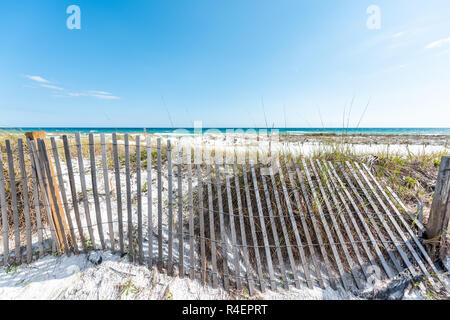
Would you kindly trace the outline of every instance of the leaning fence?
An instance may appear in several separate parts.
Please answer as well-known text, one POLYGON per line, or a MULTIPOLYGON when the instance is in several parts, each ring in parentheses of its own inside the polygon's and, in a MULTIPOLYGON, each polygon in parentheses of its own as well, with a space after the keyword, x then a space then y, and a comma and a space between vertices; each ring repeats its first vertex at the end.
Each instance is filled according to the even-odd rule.
POLYGON ((246 288, 252 296, 256 290, 296 287, 326 287, 361 290, 375 278, 382 279, 391 278, 404 271, 415 277, 426 276, 432 284, 439 273, 417 234, 425 228, 404 205, 394 191, 377 179, 366 164, 355 162, 335 162, 294 156, 288 152, 278 154, 267 163, 263 163, 246 152, 218 152, 213 149, 201 149, 148 137, 113 134, 109 137, 91 134, 86 137, 78 133, 71 137, 64 135, 60 138, 6 141, 0 152, 0 192, 3 265, 27 263, 51 253, 79 254, 93 250, 110 250, 118 254, 127 255, 132 262, 163 270, 169 274, 195 279, 216 288, 220 285, 229 290, 246 288))

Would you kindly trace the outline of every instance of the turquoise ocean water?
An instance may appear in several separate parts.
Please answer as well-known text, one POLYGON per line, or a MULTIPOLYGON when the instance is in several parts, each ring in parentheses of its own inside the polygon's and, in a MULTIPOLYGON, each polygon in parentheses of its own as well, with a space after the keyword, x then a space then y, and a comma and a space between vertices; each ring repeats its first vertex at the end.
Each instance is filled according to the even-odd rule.
MULTIPOLYGON (((202 132, 212 132, 212 130, 219 131, 223 133, 229 132, 260 133, 270 132, 275 129, 280 134, 295 134, 299 135, 304 134, 318 133, 349 134, 366 134, 389 135, 450 135, 450 128, 344 128, 268 128, 202 128, 202 132)), ((40 128, 36 127, 3 127, 0 131, 16 132, 37 131, 44 131, 48 133, 72 133, 76 132, 87 133, 110 133, 114 132, 121 133, 147 133, 154 134, 173 135, 171 134, 186 135, 199 133, 200 129, 188 128, 122 128, 92 127, 88 128, 62 127, 44 127, 40 128)))

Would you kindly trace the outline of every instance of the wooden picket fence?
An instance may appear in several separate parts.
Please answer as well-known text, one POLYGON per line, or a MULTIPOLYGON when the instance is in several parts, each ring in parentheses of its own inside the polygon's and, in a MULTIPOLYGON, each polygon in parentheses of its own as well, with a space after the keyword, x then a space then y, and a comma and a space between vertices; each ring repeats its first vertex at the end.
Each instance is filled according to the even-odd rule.
POLYGON ((281 154, 268 166, 236 153, 222 155, 205 149, 201 153, 157 139, 155 145, 151 138, 112 135, 111 142, 102 133, 99 140, 91 133, 87 140, 78 133, 74 137, 62 136, 62 140, 51 139, 19 140, 15 146, 7 140, 0 158, 0 198, 2 221, 2 265, 28 263, 50 253, 80 254, 93 250, 109 250, 129 257, 132 262, 163 270, 169 274, 198 280, 213 287, 221 285, 228 290, 247 290, 251 296, 258 290, 307 286, 362 291, 374 276, 380 279, 392 278, 401 272, 408 272, 412 277, 425 276, 433 283, 439 273, 426 251, 418 235, 424 228, 393 191, 375 178, 366 164, 345 162, 341 163, 292 156, 288 153, 281 154))

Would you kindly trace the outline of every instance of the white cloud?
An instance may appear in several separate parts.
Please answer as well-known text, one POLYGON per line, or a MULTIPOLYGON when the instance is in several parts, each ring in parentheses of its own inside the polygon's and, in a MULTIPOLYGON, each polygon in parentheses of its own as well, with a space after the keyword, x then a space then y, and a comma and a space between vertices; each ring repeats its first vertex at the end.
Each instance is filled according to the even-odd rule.
POLYGON ((93 94, 106 95, 111 95, 111 93, 104 91, 97 91, 91 90, 93 91, 88 91, 93 94))
POLYGON ((397 33, 393 35, 392 34, 392 38, 397 38, 402 36, 403 34, 404 36, 404 32, 399 32, 397 33))
POLYGON ((55 90, 62 91, 65 89, 57 86, 45 84, 41 84, 41 87, 43 87, 55 90))
POLYGON ((425 48, 428 49, 437 48, 443 46, 445 44, 450 42, 450 37, 446 38, 444 38, 434 42, 428 44, 425 48))
POLYGON ((116 100, 121 99, 118 97, 113 95, 109 92, 105 91, 91 90, 92 91, 88 91, 88 96, 96 97, 96 98, 108 100, 116 100))
POLYGON ((87 95, 83 93, 76 93, 70 92, 69 91, 68 96, 72 97, 76 97, 85 96, 87 95))
POLYGON ((101 99, 110 100, 116 100, 120 99, 119 97, 111 95, 93 94, 91 96, 101 99))
MULTIPOLYGON (((92 97, 105 100, 117 100, 121 97, 115 96, 111 93, 106 91, 95 90, 91 90, 78 92, 67 92, 64 88, 51 84, 51 82, 40 76, 32 75, 25 75, 24 77, 39 83, 39 86, 45 88, 55 90, 62 92, 61 94, 53 94, 54 97, 92 97)), ((26 85, 25 87, 37 88, 37 86, 26 85)))
POLYGON ((117 100, 121 98, 104 91, 88 91, 86 92, 69 92, 66 97, 94 97, 99 99, 108 100, 117 100))
POLYGON ((25 77, 31 80, 42 83, 48 83, 51 82, 47 80, 40 76, 30 75, 25 75, 25 77))

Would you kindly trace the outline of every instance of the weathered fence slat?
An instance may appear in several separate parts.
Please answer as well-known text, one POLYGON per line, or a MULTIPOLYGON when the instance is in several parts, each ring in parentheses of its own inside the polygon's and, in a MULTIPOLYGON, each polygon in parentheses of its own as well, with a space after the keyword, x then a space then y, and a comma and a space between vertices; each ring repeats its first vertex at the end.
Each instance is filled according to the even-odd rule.
MULTIPOLYGON (((286 225, 279 195, 275 180, 275 175, 271 166, 269 172, 270 180, 275 200, 277 211, 277 215, 280 221, 281 226, 285 245, 291 269, 292 276, 295 282, 296 288, 300 288, 300 281, 298 275, 297 268, 293 254, 292 249, 291 243, 289 239, 289 234, 286 225)), ((313 286, 309 273, 309 269, 305 269, 305 276, 307 283, 308 287, 312 288, 313 286)), ((299 247, 299 252, 301 253, 304 263, 307 264, 306 257, 304 253, 303 247, 299 247)))
POLYGON ((32 246, 31 229, 30 208, 28 192, 27 174, 25 166, 24 154, 23 147, 23 139, 18 139, 18 151, 20 168, 21 176, 21 180, 23 203, 23 207, 25 219, 26 231, 26 260, 29 264, 32 260, 32 246))
MULTIPOLYGON (((384 227, 393 243, 407 267, 410 271, 413 276, 416 276, 417 274, 409 259, 404 251, 400 245, 400 243, 397 238, 394 234, 384 218, 378 207, 374 202, 372 197, 358 176, 350 162, 346 161, 347 166, 351 172, 354 176, 358 184, 362 189, 364 194, 384 227)), ((407 246, 409 245, 408 240, 404 237, 403 233, 394 220, 394 227, 398 227, 397 230, 407 246)), ((368 181, 364 175, 362 175, 364 180, 368 185, 372 189, 373 189, 372 185, 368 181)), ((391 212, 387 212, 388 217, 391 218, 390 213, 391 212)), ((411 252, 414 256, 415 252, 412 248, 411 252)), ((359 170, 361 169, 356 165, 359 170)), ((384 202, 382 205, 384 206, 384 202)))
POLYGON ((275 279, 272 262, 272 260, 269 243, 267 235, 265 223, 264 219, 264 215, 262 207, 257 180, 253 162, 254 161, 250 160, 250 167, 251 173, 253 180, 253 184, 256 200, 257 205, 257 209, 259 216, 260 227, 263 238, 263 241, 265 249, 266 260, 268 268, 270 281, 270 286, 272 290, 276 290, 277 286, 275 279))
MULTIPOLYGON (((411 270, 412 268, 411 263, 404 253, 404 252, 399 245, 397 238, 393 234, 390 228, 386 224, 377 207, 370 196, 359 178, 350 163, 346 162, 348 169, 349 167, 350 172, 365 195, 368 202, 374 210, 380 221, 387 232, 390 238, 393 242, 394 246, 400 254, 404 260, 407 266, 411 270)), ((381 240, 383 245, 387 248, 389 248, 388 242, 384 236, 381 232, 372 215, 368 214, 370 220, 378 234, 378 235, 381 240)), ((399 273, 403 271, 403 267, 401 266, 400 262, 394 254, 392 250, 387 250, 388 254, 393 262, 396 268, 399 273)), ((356 190, 354 192, 362 207, 364 207, 364 204, 368 204, 366 203, 356 190)), ((345 170, 343 166, 341 170, 345 170)))
POLYGON ((67 222, 68 222, 71 241, 72 246, 75 253, 78 254, 79 252, 76 235, 75 234, 73 225, 72 220, 70 214, 70 209, 68 204, 66 192, 63 178, 57 145, 54 137, 51 137, 51 142, 53 154, 54 161, 56 169, 56 174, 58 179, 59 189, 63 203, 65 212, 65 216, 67 217, 67 222))
POLYGON ((122 199, 121 187, 120 172, 120 167, 118 149, 117 136, 115 132, 112 135, 113 144, 114 166, 115 176, 116 188, 116 192, 118 220, 118 226, 119 244, 120 254, 123 255, 125 251, 124 245, 123 232, 123 216, 122 212, 123 208, 122 199))
POLYGON ((101 146, 102 162, 103 174, 104 186, 105 196, 107 215, 108 224, 108 228, 110 243, 111 252, 115 252, 115 246, 114 233, 112 213, 111 202, 111 194, 110 187, 108 162, 106 149, 106 145, 105 134, 101 132, 100 138, 101 136, 101 146))
POLYGON ((219 226, 221 242, 222 255, 223 265, 223 276, 224 286, 225 290, 229 290, 229 283, 228 260, 228 254, 226 246, 225 233, 224 219, 223 214, 223 208, 222 195, 220 173, 217 155, 217 152, 214 157, 214 161, 216 174, 216 188, 218 201, 219 217, 219 226))
POLYGON ((50 186, 48 179, 47 166, 47 159, 46 155, 48 155, 46 148, 42 144, 42 140, 37 137, 35 146, 33 143, 33 148, 35 148, 33 151, 36 156, 36 165, 40 168, 40 172, 42 184, 44 186, 46 195, 46 203, 45 205, 47 209, 48 219, 51 225, 52 234, 53 238, 52 247, 52 253, 57 254, 61 253, 62 249, 66 249, 62 238, 61 231, 57 225, 58 221, 56 210, 54 206, 56 206, 50 186))
POLYGON ((95 145, 93 133, 89 133, 89 142, 90 164, 91 178, 92 184, 92 188, 94 200, 94 208, 95 208, 97 228, 102 249, 106 249, 103 231, 103 227, 100 207, 99 200, 97 182, 96 164, 95 153, 95 145))
MULTIPOLYGON (((70 150, 68 142, 68 138, 65 134, 62 138, 63 140, 64 150, 69 179, 70 189, 71 189, 72 205, 74 210, 76 223, 77 223, 78 230, 81 242, 84 252, 87 252, 87 246, 80 215, 78 203, 77 192, 75 182, 72 162, 70 150)), ((76 242, 76 237, 73 241, 76 242)))
POLYGON ((227 194, 229 221, 231 231, 232 241, 232 246, 234 265, 234 271, 237 291, 241 289, 241 278, 240 271, 239 256, 239 252, 237 246, 236 233, 234 217, 235 216, 233 208, 232 197, 230 185, 230 178, 228 168, 229 166, 228 159, 225 154, 224 169, 225 179, 227 194))
POLYGON ((386 184, 386 188, 389 193, 390 193, 397 203, 399 203, 399 204, 406 213, 413 221, 411 227, 415 225, 417 226, 419 230, 422 234, 426 231, 424 226, 420 221, 419 219, 416 219, 415 215, 408 210, 404 204, 399 198, 397 194, 387 185, 386 184))
POLYGON ((2 229, 3 251, 3 263, 6 267, 9 263, 9 227, 7 211, 6 197, 5 188, 5 180, 3 164, 2 154, 0 149, 0 200, 2 219, 2 229))
MULTIPOLYGON (((29 159, 30 159, 31 167, 33 190, 33 202, 35 210, 37 231, 39 252, 38 255, 41 259, 44 255, 43 232, 43 228, 41 216, 39 196, 38 189, 38 182, 36 174, 36 168, 33 157, 32 149, 29 142, 31 141, 27 140, 29 159)), ((0 152, 0 170, 2 170, 1 156, 0 152)), ((3 176, 3 171, 0 175, 0 180, 1 180, 3 176)), ((1 184, 2 182, 0 181, 0 194, 1 192, 1 184)))
MULTIPOLYGON (((334 191, 330 185, 328 173, 325 166, 321 166, 321 165, 318 159, 316 158, 317 166, 325 177, 325 184, 327 188, 328 193, 331 197, 336 208, 337 212, 333 212, 325 191, 321 184, 319 184, 324 200, 325 198, 326 205, 328 209, 331 214, 331 219, 335 230, 336 230, 339 240, 342 244, 343 250, 349 266, 351 270, 353 277, 358 289, 363 289, 364 287, 361 282, 358 275, 357 271, 357 267, 354 261, 351 256, 346 244, 345 243, 345 239, 336 220, 336 216, 338 216, 342 222, 347 236, 349 238, 352 248, 356 255, 359 264, 364 273, 364 263, 361 257, 358 247, 357 247, 354 239, 344 214, 341 209, 338 201, 335 195, 334 191)), ((316 167, 312 165, 313 169, 316 167)), ((317 171, 313 171, 317 174, 317 171)))
POLYGON ((182 182, 182 154, 179 143, 177 147, 178 149, 178 162, 177 169, 178 167, 177 176, 177 182, 178 200, 177 198, 178 204, 178 247, 179 251, 178 255, 179 263, 179 275, 182 279, 184 276, 184 245, 183 222, 183 213, 182 209, 183 205, 182 182))
POLYGON ((211 252, 212 270, 213 268, 212 275, 212 282, 213 288, 217 288, 218 282, 218 278, 217 280, 218 274, 217 261, 216 246, 215 228, 214 217, 214 211, 212 194, 211 177, 210 154, 208 149, 206 156, 206 162, 207 182, 208 200, 209 218, 210 240, 211 252))
MULTIPOLYGON (((438 274, 439 273, 430 257, 415 233, 411 229, 411 228, 398 210, 394 205, 379 183, 372 174, 368 168, 364 163, 363 166, 368 174, 372 179, 375 183, 378 188, 400 220, 403 225, 413 239, 415 243, 418 247, 424 257, 432 269, 434 273, 438 274)), ((429 275, 428 271, 422 270, 427 275, 429 275)))
POLYGON ((17 194, 15 173, 13 156, 12 151, 11 145, 9 140, 6 140, 6 150, 8 158, 9 170, 10 185, 11 195, 11 203, 13 215, 13 219, 15 242, 15 260, 17 264, 21 263, 22 254, 21 256, 20 235, 19 222, 18 209, 17 194))
MULTIPOLYGON (((308 184, 312 193, 315 206, 318 210, 319 216, 326 234, 328 241, 331 245, 333 256, 336 261, 338 265, 339 272, 341 276, 342 280, 344 280, 344 273, 341 261, 335 246, 334 241, 325 218, 324 217, 321 205, 316 193, 315 187, 312 181, 306 162, 304 158, 302 158, 302 162, 303 168, 307 178, 308 184)), ((336 289, 336 284, 332 270, 325 247, 324 247, 322 238, 318 224, 314 214, 311 215, 311 220, 319 242, 319 246, 323 257, 329 278, 332 287, 336 289)), ((311 203, 305 193, 304 196, 309 212, 314 213, 311 203)), ((348 290, 347 282, 343 281, 343 284, 346 290, 348 290)))
POLYGON ((60 210, 59 205, 57 205, 57 198, 54 184, 53 183, 53 179, 50 167, 51 165, 50 161, 48 157, 47 149, 44 140, 38 139, 38 143, 40 144, 39 151, 41 155, 42 162, 45 168, 51 196, 55 205, 54 207, 55 209, 59 227, 64 247, 64 252, 70 257, 71 253, 66 235, 62 218, 60 210))
POLYGON ((127 227, 128 241, 128 256, 130 261, 133 261, 135 257, 134 252, 133 230, 132 211, 131 187, 131 181, 130 162, 129 139, 129 135, 125 133, 124 137, 125 153, 125 164, 126 186, 126 192, 127 214, 127 221, 128 229, 127 227))
MULTIPOLYGON (((276 161, 276 168, 279 173, 280 180, 285 200, 288 208, 288 212, 290 220, 296 241, 297 246, 300 253, 304 273, 307 281, 311 282, 310 277, 310 273, 308 261, 306 259, 306 255, 304 254, 303 245, 301 239, 299 235, 298 229, 293 212, 287 189, 283 172, 280 163, 279 158, 276 161)), ((309 232, 309 230, 303 215, 300 214, 303 231, 307 239, 308 245, 313 262, 316 269, 316 275, 322 288, 326 287, 325 286, 323 279, 315 254, 315 252, 309 232)), ((294 194, 297 204, 298 209, 301 210, 300 204, 297 191, 294 188, 294 194)), ((292 179, 291 171, 286 167, 289 179, 292 179)), ((287 162, 285 166, 288 166, 287 162)), ((280 211, 280 216, 282 213, 280 211)))
POLYGON ((173 174, 172 170, 171 144, 170 140, 167 140, 167 151, 168 173, 168 262, 167 266, 168 274, 171 275, 173 274, 173 216, 173 189, 172 180, 173 174))
MULTIPOLYGON (((90 239, 87 239, 87 241, 94 250, 96 249, 95 237, 93 231, 91 218, 86 187, 86 183, 84 163, 83 157, 81 140, 80 133, 76 131, 75 135, 78 159, 79 173, 82 192, 83 201, 86 223, 87 221, 87 226, 90 239)), ((89 244, 88 247, 89 250, 89 244)))
POLYGON ((265 291, 265 286, 260 257, 259 250, 259 246, 257 240, 254 219, 253 211, 252 207, 248 181, 247 172, 245 162, 246 160, 244 155, 242 161, 242 169, 243 173, 245 190, 247 206, 249 220, 250 222, 250 226, 253 245, 256 261, 258 278, 259 280, 261 293, 265 291))
POLYGON ((141 173, 141 156, 140 141, 140 137, 138 134, 136 137, 136 183, 137 187, 136 191, 137 195, 137 204, 138 226, 138 238, 139 256, 138 254, 140 264, 143 264, 144 260, 143 243, 143 232, 142 227, 143 229, 142 212, 142 196, 141 173))
POLYGON ((195 241, 194 234, 194 213, 193 206, 192 183, 192 170, 191 149, 188 145, 186 155, 187 164, 188 178, 188 192, 189 214, 189 254, 190 256, 189 261, 190 271, 189 269, 190 278, 194 280, 195 274, 195 258, 194 254, 195 246, 194 239, 195 241))
POLYGON ((437 254, 443 261, 446 257, 448 252, 447 236, 450 217, 450 156, 442 156, 436 181, 436 185, 426 230, 426 237, 433 242, 431 242, 431 254, 437 254), (440 252, 436 252, 438 248, 440 252))
POLYGON ((161 140, 159 137, 157 140, 157 172, 158 204, 158 265, 161 270, 163 263, 163 251, 162 245, 163 241, 162 224, 162 188, 161 155, 161 140))
POLYGON ((41 162, 40 155, 37 151, 37 142, 29 141, 29 145, 31 148, 33 156, 33 160, 35 165, 39 183, 41 190, 43 194, 44 207, 46 211, 47 216, 47 220, 50 226, 50 230, 53 241, 51 241, 52 250, 53 254, 60 250, 60 245, 55 225, 53 219, 51 208, 49 193, 45 179, 45 170, 43 166, 41 166, 41 162))
MULTIPOLYGON (((411 239, 407 238, 395 219, 371 183, 357 162, 353 163, 369 187, 370 191, 375 197, 378 202, 381 206, 391 222, 397 232, 400 236, 404 243, 407 247, 414 258, 425 275, 429 276, 429 273, 424 264, 422 260, 418 255, 413 247, 411 243, 411 239)), ((413 265, 411 263, 408 268, 413 276, 418 275, 413 265)), ((402 258, 406 264, 405 258, 408 259, 405 252, 402 250, 404 254, 401 254, 402 258)), ((434 286, 435 284, 432 278, 429 278, 429 280, 434 286)), ((380 217, 384 214, 380 212, 380 217)), ((423 284, 419 285, 424 288, 423 284)), ((398 247, 402 249, 400 245, 398 247)), ((375 204, 372 205, 375 206, 375 204)))
POLYGON ((203 187, 202 171, 200 151, 198 149, 195 155, 200 156, 200 159, 196 158, 195 161, 197 165, 198 190, 199 198, 198 213, 200 225, 200 237, 199 235, 200 243, 200 255, 201 271, 202 283, 205 284, 207 275, 206 272, 206 256, 205 231, 204 210, 203 187))
MULTIPOLYGON (((378 268, 378 265, 369 248, 368 242, 361 231, 357 222, 350 208, 345 199, 343 191, 347 197, 347 198, 350 197, 349 193, 344 187, 345 186, 335 170, 335 169, 330 161, 324 162, 327 166, 331 180, 341 201, 343 204, 349 217, 353 227, 355 230, 366 254, 373 268, 378 268)), ((365 264, 362 260, 360 262, 364 275, 368 281, 370 275, 365 264)), ((367 231, 366 226, 363 224, 364 229, 369 236, 369 240, 372 241, 371 237, 367 231)), ((349 237, 353 244, 352 233, 349 231, 349 237)), ((359 251, 357 246, 354 246, 355 252, 359 251)), ((357 211, 357 215, 359 219, 359 216, 357 211)), ((350 202, 353 200, 350 198, 350 202)))
MULTIPOLYGON (((382 253, 374 236, 368 226, 364 217, 352 197, 350 193, 346 188, 347 184, 343 184, 331 163, 329 162, 330 165, 335 174, 337 180, 347 196, 352 205, 368 236, 372 244, 375 249, 377 256, 383 267, 388 277, 391 278, 395 275, 394 274, 391 268, 387 263, 382 253)), ((343 168, 338 163, 338 165, 342 172, 346 181, 351 188, 353 192, 357 194, 356 189, 343 168)), ((364 215, 370 217, 370 214, 364 215)), ((373 224, 373 218, 371 222, 373 224)))
MULTIPOLYGON (((268 190, 267 184, 265 178, 265 174, 262 173, 263 169, 260 167, 261 177, 266 203, 269 215, 270 222, 272 233, 273 238, 276 249, 277 257, 280 270, 283 286, 284 288, 288 289, 289 285, 286 273, 285 266, 283 259, 282 253, 280 248, 280 244, 274 218, 271 200, 268 190)), ((301 287, 299 282, 297 273, 293 272, 294 278, 297 287, 301 287)))
MULTIPOLYGON (((414 249, 411 244, 411 240, 406 237, 403 231, 400 227, 395 218, 387 206, 381 198, 377 191, 368 178, 359 164, 355 162, 354 164, 368 186, 371 192, 369 193, 374 195, 378 202, 381 206, 396 230, 406 245, 421 269, 429 277, 429 273, 424 264, 422 260, 414 249)), ((380 185, 368 169, 366 165, 362 164, 373 181, 390 204, 394 212, 398 213, 398 211, 384 192, 380 185)), ((409 226, 405 223, 403 223, 404 227, 409 233, 412 237, 412 239, 417 239, 416 235, 412 231, 409 226)), ((401 215, 397 214, 401 222, 405 222, 401 215)), ((420 248, 421 245, 419 241, 416 242, 420 248)))
POLYGON ((152 190, 152 176, 151 172, 152 166, 152 153, 151 138, 147 137, 146 145, 147 151, 147 190, 148 212, 147 210, 148 218, 148 238, 149 244, 148 266, 151 270, 153 266, 153 214, 152 216, 153 211, 152 190))
MULTIPOLYGON (((333 276, 325 248, 324 247, 323 242, 318 224, 313 214, 311 214, 310 219, 312 223, 314 233, 318 243, 320 253, 322 254, 323 262, 324 260, 326 274, 328 275, 328 280, 332 288, 336 290, 336 285, 335 280, 333 276)), ((306 204, 307 208, 309 212, 313 213, 312 207, 310 202, 303 178, 299 170, 296 170, 298 179, 302 190, 303 198, 306 204)), ((297 169, 298 165, 296 161, 293 161, 295 168, 297 169)), ((317 269, 320 265, 316 265, 316 274, 321 272, 317 269)), ((302 216, 303 214, 300 206, 299 209, 302 216)), ((289 164, 286 161, 286 167, 287 169, 289 164)))
POLYGON ((241 239, 243 252, 244 262, 249 289, 249 294, 253 296, 254 290, 254 284, 252 272, 252 268, 250 264, 248 251, 247 240, 247 236, 246 236, 244 220, 242 207, 242 203, 240 191, 240 185, 239 181, 238 170, 235 157, 233 154, 233 160, 232 158, 234 175, 236 195, 238 207, 239 220, 240 228, 241 239))
MULTIPOLYGON (((346 246, 345 241, 341 233, 339 226, 336 221, 335 214, 332 209, 326 193, 323 187, 321 179, 326 179, 326 177, 323 173, 320 176, 311 158, 310 161, 310 165, 316 178, 316 181, 323 199, 328 210, 329 216, 330 216, 333 228, 338 238, 341 243, 345 258, 347 259, 347 263, 353 271, 354 267, 353 260, 351 259, 346 246)), ((332 251, 338 266, 338 271, 341 277, 342 282, 344 287, 346 291, 349 291, 352 285, 351 283, 351 279, 348 279, 347 275, 343 267, 342 263, 329 227, 320 204, 319 195, 315 195, 315 188, 313 188, 313 195, 317 202, 321 219, 328 237, 329 241, 333 241, 331 245, 332 251)))

